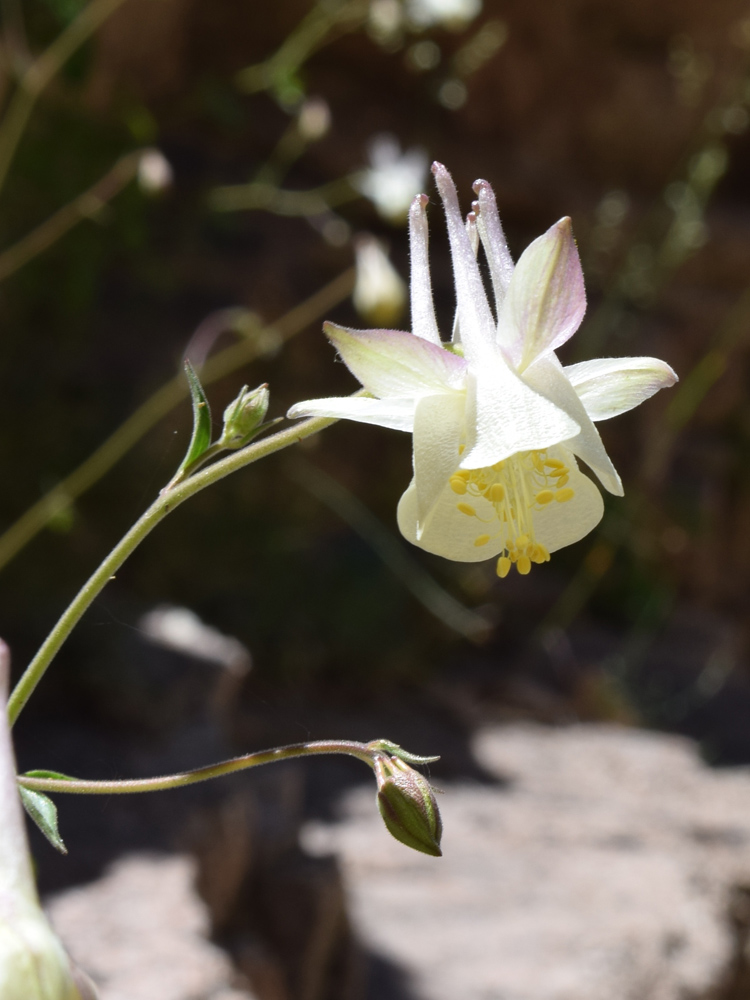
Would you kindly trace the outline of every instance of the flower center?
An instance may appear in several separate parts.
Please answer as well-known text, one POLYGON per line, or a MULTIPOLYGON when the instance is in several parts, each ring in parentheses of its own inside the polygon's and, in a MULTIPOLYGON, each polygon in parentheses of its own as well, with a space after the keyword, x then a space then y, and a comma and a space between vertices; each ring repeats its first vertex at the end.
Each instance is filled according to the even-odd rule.
MULTIPOLYGON (((502 536, 504 545, 496 566, 498 576, 506 577, 514 563, 519 574, 528 575, 532 563, 541 563, 549 560, 550 555, 546 548, 535 540, 533 513, 553 503, 566 503, 574 497, 574 490, 567 486, 570 470, 562 460, 548 457, 546 450, 517 453, 491 467, 471 470, 457 470, 450 478, 449 483, 454 493, 466 499, 456 504, 458 510, 466 516, 473 517, 490 527, 489 533, 478 534, 473 543, 479 548, 502 536), (480 498, 488 502, 492 509, 489 517, 480 516, 468 498, 480 498)), ((488 507, 482 505, 484 514, 488 507)))

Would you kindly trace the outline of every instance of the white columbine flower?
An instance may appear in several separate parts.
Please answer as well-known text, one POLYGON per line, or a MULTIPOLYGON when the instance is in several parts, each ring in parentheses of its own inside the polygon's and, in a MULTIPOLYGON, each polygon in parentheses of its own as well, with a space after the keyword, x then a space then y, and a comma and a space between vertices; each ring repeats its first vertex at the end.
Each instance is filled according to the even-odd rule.
POLYGON ((382 243, 370 234, 362 233, 355 239, 356 277, 352 298, 354 306, 365 321, 386 324, 398 321, 404 312, 407 301, 407 289, 403 280, 392 264, 382 243))
POLYGON ((359 174, 355 182, 358 190, 373 202, 379 214, 390 222, 401 223, 406 217, 415 194, 423 187, 427 175, 428 159, 424 150, 416 147, 402 152, 397 139, 391 134, 383 133, 374 137, 370 143, 368 150, 371 167, 359 174))
POLYGON ((482 8, 482 0, 408 0, 407 9, 410 21, 416 26, 423 29, 438 24, 442 24, 450 28, 461 29, 470 23, 480 12, 482 8))
POLYGON ((492 190, 485 180, 474 183, 477 199, 465 225, 451 176, 440 163, 432 167, 446 212, 456 285, 457 311, 451 345, 441 341, 434 313, 428 258, 427 196, 417 196, 410 209, 412 333, 388 330, 354 331, 326 323, 325 331, 350 370, 371 396, 312 400, 292 406, 289 417, 318 415, 345 418, 412 432, 414 444, 414 478, 398 504, 398 524, 403 535, 418 546, 452 560, 472 562, 497 555, 497 574, 505 577, 514 563, 521 574, 528 573, 533 562, 546 562, 550 553, 583 537, 600 521, 603 501, 593 481, 579 471, 575 457, 582 458, 609 492, 622 496, 622 485, 593 423, 623 413, 677 380, 670 366, 655 358, 600 359, 563 367, 554 353, 580 326, 586 307, 583 277, 569 218, 560 220, 526 249, 515 267, 508 251, 492 190), (495 304, 493 316, 476 259, 480 240, 488 262, 495 304))

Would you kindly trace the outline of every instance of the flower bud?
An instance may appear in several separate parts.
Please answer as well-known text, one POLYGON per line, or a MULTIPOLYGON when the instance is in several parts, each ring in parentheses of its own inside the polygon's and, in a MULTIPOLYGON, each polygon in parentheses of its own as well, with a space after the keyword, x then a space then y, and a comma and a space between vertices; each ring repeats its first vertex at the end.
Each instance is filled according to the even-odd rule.
POLYGON ((433 790, 424 776, 396 757, 378 758, 375 768, 378 785, 377 800, 379 810, 388 830, 395 839, 414 849, 432 856, 441 856, 440 842, 442 833, 442 822, 433 790))
POLYGON ((311 143, 322 139, 331 128, 331 116, 330 107, 324 99, 317 97, 312 97, 304 101, 300 109, 297 120, 297 128, 300 135, 305 141, 311 143))
POLYGON ((355 243, 356 263, 356 276, 353 294, 353 304, 363 318, 379 327, 387 328, 393 326, 400 318, 406 305, 407 295, 406 285, 391 263, 380 241, 368 234, 361 234, 355 243))
POLYGON ((138 166, 138 182, 142 190, 148 195, 158 195, 170 187, 173 180, 173 172, 170 163, 158 149, 151 148, 143 151, 138 166))
POLYGON ((258 431, 265 418, 269 404, 269 391, 267 383, 251 390, 245 385, 235 400, 227 406, 224 412, 224 425, 219 444, 225 449, 239 449, 249 443, 258 431))

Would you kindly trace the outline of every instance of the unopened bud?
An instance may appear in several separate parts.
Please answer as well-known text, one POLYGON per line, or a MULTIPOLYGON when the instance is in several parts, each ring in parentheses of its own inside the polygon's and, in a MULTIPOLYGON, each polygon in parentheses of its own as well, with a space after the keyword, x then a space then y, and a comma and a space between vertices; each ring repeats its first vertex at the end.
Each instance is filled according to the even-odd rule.
POLYGON ((442 856, 440 844, 442 832, 442 822, 433 789, 425 778, 398 757, 378 758, 375 768, 378 785, 377 800, 379 809, 388 830, 395 839, 414 849, 432 856, 442 856))
POLYGON ((406 285, 391 263, 383 246, 376 238, 368 234, 361 234, 357 239, 355 246, 356 262, 356 274, 355 285, 352 297, 354 306, 363 318, 378 327, 391 327, 399 320, 405 308, 407 297, 406 285))
POLYGON ((138 167, 138 182, 142 190, 147 194, 154 195, 159 194, 171 186, 173 179, 173 172, 170 163, 158 149, 153 148, 142 151, 138 167))
POLYGON ((224 425, 219 444, 225 449, 239 449, 249 443, 258 431, 264 420, 269 406, 269 391, 267 383, 251 390, 245 385, 235 400, 227 406, 224 412, 224 425))
POLYGON ((329 106, 325 100, 319 97, 313 97, 304 101, 298 114, 297 127, 300 135, 306 142, 315 142, 324 137, 331 128, 331 114, 329 106))

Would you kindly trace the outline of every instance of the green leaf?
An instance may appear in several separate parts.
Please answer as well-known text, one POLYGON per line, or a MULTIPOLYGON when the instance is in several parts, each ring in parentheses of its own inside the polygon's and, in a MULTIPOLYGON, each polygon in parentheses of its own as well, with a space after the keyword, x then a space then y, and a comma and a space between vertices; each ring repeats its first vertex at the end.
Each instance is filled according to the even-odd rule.
POLYGON ((175 480, 210 447, 212 432, 211 416, 208 400, 198 377, 190 361, 186 359, 184 363, 184 367, 190 390, 193 410, 193 430, 191 440, 185 457, 175 476, 175 480))
MULTIPOLYGON (((47 796, 42 793, 19 786, 19 790, 24 808, 30 817, 53 847, 63 854, 68 853, 58 829, 57 809, 53 801, 47 796)), ((30 772, 31 776, 44 777, 64 777, 53 772, 30 772)))
POLYGON ((23 777, 38 778, 50 779, 64 781, 77 781, 77 778, 54 771, 41 769, 43 770, 31 770, 24 773, 23 777))

